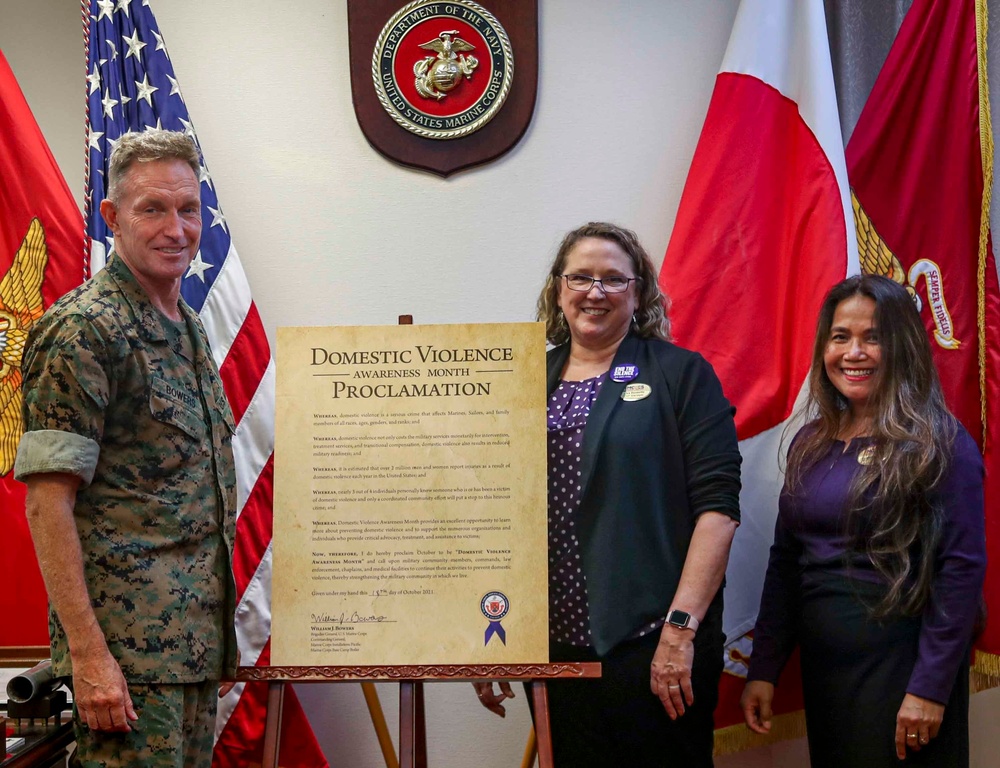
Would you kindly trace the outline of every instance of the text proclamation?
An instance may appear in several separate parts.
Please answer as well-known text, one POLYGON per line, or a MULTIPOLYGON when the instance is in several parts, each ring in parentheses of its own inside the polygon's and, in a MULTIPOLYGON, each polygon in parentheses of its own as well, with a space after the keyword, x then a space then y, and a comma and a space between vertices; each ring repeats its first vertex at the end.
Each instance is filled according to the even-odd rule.
POLYGON ((541 323, 516 324, 286 328, 278 329, 271 664, 275 666, 313 666, 545 663, 548 657, 547 588, 545 339, 541 323))

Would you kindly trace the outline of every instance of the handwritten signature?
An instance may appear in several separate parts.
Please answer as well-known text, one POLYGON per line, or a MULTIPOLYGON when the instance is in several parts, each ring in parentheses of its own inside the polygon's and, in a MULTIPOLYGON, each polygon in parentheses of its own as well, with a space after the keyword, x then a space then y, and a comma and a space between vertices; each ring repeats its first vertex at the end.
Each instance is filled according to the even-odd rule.
POLYGON ((366 615, 362 614, 357 611, 353 611, 349 615, 346 611, 339 614, 315 613, 311 614, 311 622, 321 624, 327 623, 336 624, 375 623, 390 621, 387 616, 379 614, 370 614, 366 615))

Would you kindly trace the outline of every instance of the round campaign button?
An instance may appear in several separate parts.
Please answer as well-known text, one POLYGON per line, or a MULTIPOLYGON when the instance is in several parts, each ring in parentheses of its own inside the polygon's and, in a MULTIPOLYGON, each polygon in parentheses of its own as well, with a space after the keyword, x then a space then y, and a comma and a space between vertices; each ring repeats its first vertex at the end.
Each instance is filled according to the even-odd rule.
POLYGON ((616 382, 629 382, 636 378, 639 374, 639 370, 637 366, 633 364, 624 364, 615 367, 612 371, 611 375, 611 379, 616 382))

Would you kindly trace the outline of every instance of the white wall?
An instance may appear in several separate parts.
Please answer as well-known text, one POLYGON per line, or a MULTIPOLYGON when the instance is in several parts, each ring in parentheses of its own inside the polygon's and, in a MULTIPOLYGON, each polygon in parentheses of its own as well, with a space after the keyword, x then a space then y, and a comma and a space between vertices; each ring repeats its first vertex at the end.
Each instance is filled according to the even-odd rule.
MULTIPOLYGON (((533 122, 519 145, 498 162, 445 180, 388 163, 367 144, 355 119, 350 92, 346 5, 343 1, 311 0, 277 4, 254 0, 161 0, 153 6, 262 317, 271 337, 277 325, 394 323, 399 313, 412 313, 418 323, 529 319, 548 259, 564 231, 595 217, 616 220, 636 228, 654 255, 663 251, 737 3, 733 0, 693 3, 657 0, 576 3, 569 0, 543 2, 540 16, 541 76, 533 122)), ((73 189, 83 191, 83 54, 78 5, 70 0, 0 1, 0 42, 73 189)))
MULTIPOLYGON (((635 228, 656 259, 664 252, 677 205, 738 0, 543 0, 540 4, 540 80, 533 122, 518 146, 498 162, 445 179, 392 165, 368 146, 357 124, 351 102, 346 11, 344 0, 155 0, 153 6, 270 340, 279 325, 392 324, 400 313, 412 313, 418 323, 518 321, 530 319, 545 268, 563 232, 592 218, 610 219, 635 228)), ((74 192, 83 191, 84 60, 79 4, 71 0, 0 0, 0 43, 74 192)), ((430 762, 443 768, 518 766, 529 725, 521 691, 504 722, 480 709, 469 685, 442 684, 427 686, 430 762)), ((348 768, 382 765, 358 685, 299 686, 300 695, 333 767, 348 768)), ((973 698, 975 766, 986 768, 1000 743, 991 728, 1000 709, 996 691, 973 698)), ((724 768, 790 768, 807 764, 802 741, 719 760, 724 768)), ((391 729, 396 725, 395 686, 380 686, 391 729)))

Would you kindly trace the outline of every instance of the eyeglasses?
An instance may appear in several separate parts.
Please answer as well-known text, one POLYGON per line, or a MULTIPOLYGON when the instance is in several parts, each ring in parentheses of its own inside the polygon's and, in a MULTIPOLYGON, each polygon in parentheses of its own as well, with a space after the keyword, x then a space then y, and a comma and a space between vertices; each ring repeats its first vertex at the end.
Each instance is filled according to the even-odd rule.
POLYGON ((622 293, 628 290, 630 282, 642 279, 637 277, 631 278, 620 276, 613 276, 597 279, 587 275, 577 274, 563 274, 558 276, 564 278, 569 289, 581 292, 589 292, 595 284, 599 284, 604 293, 622 293))

